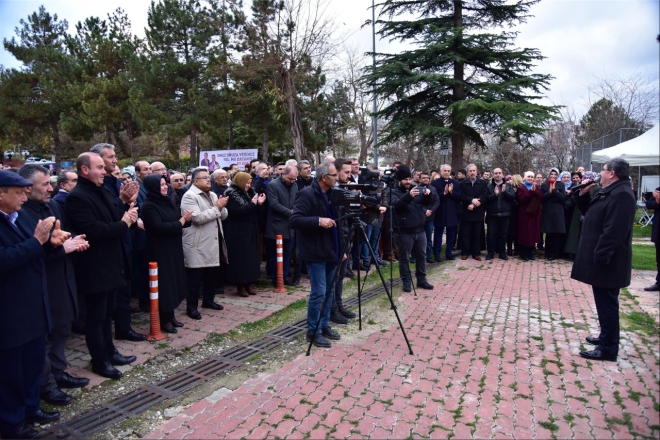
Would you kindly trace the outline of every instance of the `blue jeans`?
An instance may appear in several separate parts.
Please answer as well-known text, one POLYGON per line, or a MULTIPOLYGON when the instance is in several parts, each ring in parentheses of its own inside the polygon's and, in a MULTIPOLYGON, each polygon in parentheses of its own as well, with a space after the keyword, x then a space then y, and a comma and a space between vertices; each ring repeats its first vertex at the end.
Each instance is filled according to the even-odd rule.
MULTIPOLYGON (((276 239, 264 238, 266 240, 268 248, 268 256, 270 273, 268 274, 271 278, 275 286, 277 279, 277 270, 276 239)), ((290 270, 290 259, 293 242, 291 239, 283 239, 283 280, 285 281, 288 279, 290 270)))
POLYGON ((427 242, 427 246, 426 253, 427 259, 431 258, 433 254, 433 239, 434 225, 433 220, 426 220, 425 225, 425 233, 427 242))
POLYGON ((321 333, 321 329, 329 326, 329 319, 333 301, 333 295, 330 291, 333 279, 335 266, 335 262, 315 262, 305 261, 311 286, 310 295, 308 303, 307 326, 307 334, 313 335, 318 320, 327 294, 328 300, 321 316, 321 321, 316 333, 321 333))

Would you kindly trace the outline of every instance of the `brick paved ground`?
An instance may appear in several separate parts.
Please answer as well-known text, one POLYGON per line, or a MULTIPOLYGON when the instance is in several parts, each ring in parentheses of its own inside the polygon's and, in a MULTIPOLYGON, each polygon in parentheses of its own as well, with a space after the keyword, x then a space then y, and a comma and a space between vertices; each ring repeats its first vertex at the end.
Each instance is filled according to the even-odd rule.
MULTIPOLYGON (((399 296, 404 324, 416 355, 409 355, 398 326, 369 335, 366 340, 351 344, 335 344, 331 350, 315 349, 311 357, 300 356, 272 374, 255 377, 221 399, 202 399, 154 430, 147 438, 194 438, 219 437, 256 439, 277 437, 300 438, 349 437, 394 438, 421 437, 612 438, 648 437, 657 439, 660 434, 660 387, 658 336, 647 336, 623 330, 618 363, 590 362, 579 357, 577 352, 591 347, 581 342, 587 334, 597 335, 598 324, 589 287, 569 279, 570 263, 537 261, 525 263, 515 259, 505 262, 497 259, 491 262, 459 261, 450 264, 449 278, 435 276, 436 291, 424 292, 415 300, 410 293, 399 296)), ((622 313, 641 310, 629 296, 622 298, 622 313)))

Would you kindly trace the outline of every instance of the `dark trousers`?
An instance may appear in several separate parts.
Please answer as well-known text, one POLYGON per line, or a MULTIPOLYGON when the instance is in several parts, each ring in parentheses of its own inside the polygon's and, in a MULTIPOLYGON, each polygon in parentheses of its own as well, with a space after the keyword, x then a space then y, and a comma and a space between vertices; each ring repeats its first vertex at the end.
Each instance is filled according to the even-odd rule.
MULTIPOLYGON (((132 270, 133 278, 132 285, 128 290, 133 296, 138 297, 140 309, 149 310, 150 304, 148 272, 148 260, 146 252, 144 249, 140 250, 132 249, 132 270)), ((118 307, 120 300, 118 296, 118 307)))
MULTIPOLYGON (((275 285, 277 281, 277 262, 276 239, 264 238, 267 245, 269 265, 269 275, 275 285)), ((294 241, 290 239, 283 239, 283 281, 289 279, 291 250, 294 241)))
POLYGON ((492 254, 496 253, 501 254, 505 253, 505 249, 510 217, 500 217, 488 216, 487 221, 487 250, 488 254, 492 254))
POLYGON ((160 311, 159 314, 161 329, 171 326, 171 322, 175 315, 173 310, 169 311, 160 311))
POLYGON ((343 278, 345 277, 346 269, 349 260, 347 258, 342 261, 339 266, 339 277, 335 285, 334 292, 334 299, 332 302, 332 306, 331 308, 332 312, 338 312, 338 308, 343 308, 343 278))
POLYGON ((528 258, 528 259, 533 257, 534 246, 526 246, 518 244, 519 254, 520 258, 528 258))
MULTIPOLYGON (((113 318, 115 322, 115 332, 126 333, 132 330, 131 323, 131 294, 132 280, 126 280, 126 286, 121 288, 116 291, 116 303, 114 307, 113 318)), ((147 302, 145 307, 144 302, 140 301, 140 307, 144 310, 149 311, 149 303, 147 302)))
POLYGON ((202 282, 203 303, 209 303, 213 302, 215 295, 214 291, 218 276, 219 267, 206 267, 204 268, 186 268, 186 272, 188 284, 187 307, 188 311, 197 310, 200 284, 202 282))
POLYGON ((111 324, 113 313, 116 307, 117 289, 112 291, 97 293, 90 293, 86 295, 87 307, 87 316, 85 330, 85 336, 86 342, 91 358, 92 364, 98 364, 109 361, 110 357, 114 354, 115 350, 112 338, 112 331, 111 324))
POLYGON ((409 255, 414 255, 416 262, 415 274, 418 282, 426 280, 426 236, 423 230, 416 233, 394 234, 395 241, 399 249, 399 253, 398 257, 400 276, 403 281, 412 281, 411 275, 409 255))
POLYGON ((545 240, 545 257, 557 258, 563 254, 563 244, 565 241, 565 233, 546 233, 545 240))
POLYGON ((45 359, 43 365, 41 376, 41 392, 49 392, 57 388, 56 380, 58 380, 67 367, 67 362, 65 352, 67 341, 71 331, 71 323, 66 323, 53 328, 47 336, 45 342, 45 359))
POLYGON ((465 255, 478 256, 480 253, 481 243, 483 231, 483 221, 461 221, 461 242, 460 247, 461 251, 461 255, 465 255))
POLYGON ((442 244, 443 232, 443 228, 446 229, 446 243, 445 256, 449 256, 453 254, 456 238, 458 228, 457 226, 449 227, 445 227, 437 225, 436 224, 435 228, 433 240, 433 252, 437 260, 440 256, 442 244))
POLYGON ((611 289, 600 287, 592 286, 601 331, 599 336, 600 342, 598 347, 604 354, 616 356, 618 353, 620 332, 619 321, 619 303, 618 299, 619 293, 619 289, 611 289))
POLYGON ((38 411, 40 399, 40 376, 44 359, 45 345, 45 335, 17 347, 0 350, 0 434, 5 438, 4 434, 21 426, 24 422, 25 416, 33 414, 38 411))
POLYGON ((656 283, 660 283, 660 238, 659 238, 657 243, 655 243, 656 257, 657 272, 656 277, 656 283))
POLYGON ((429 220, 427 219, 425 223, 425 232, 427 243, 427 244, 426 254, 429 259, 433 254, 433 239, 434 225, 433 220, 429 220))

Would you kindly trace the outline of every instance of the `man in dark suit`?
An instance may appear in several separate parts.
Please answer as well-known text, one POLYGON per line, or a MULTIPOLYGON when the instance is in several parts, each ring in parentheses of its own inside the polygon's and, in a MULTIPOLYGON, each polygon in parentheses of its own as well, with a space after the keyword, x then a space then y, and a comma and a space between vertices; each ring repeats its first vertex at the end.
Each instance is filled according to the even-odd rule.
POLYGON ((295 166, 285 166, 280 177, 275 179, 267 186, 266 193, 268 204, 268 220, 265 228, 264 237, 267 243, 270 272, 270 276, 275 286, 277 282, 276 235, 281 235, 283 240, 283 276, 285 285, 293 285, 289 279, 290 259, 292 244, 289 222, 295 198, 298 192, 298 188, 296 181, 299 172, 295 166))
POLYGON ((65 201, 68 194, 73 188, 77 183, 78 178, 75 172, 69 171, 62 171, 57 178, 57 185, 59 189, 58 193, 51 199, 59 205, 62 211, 64 210, 65 201))
POLYGON ((471 255, 476 261, 481 261, 480 253, 481 243, 484 232, 485 204, 487 196, 487 182, 479 178, 476 165, 470 164, 467 168, 467 178, 460 184, 460 188, 462 200, 462 210, 460 223, 461 235, 460 239, 461 259, 465 260, 471 255))
POLYGON ((656 277, 656 282, 651 286, 644 288, 645 291, 660 291, 660 232, 659 234, 660 226, 660 187, 656 188, 651 197, 646 201, 646 209, 653 209, 654 211, 652 222, 652 230, 651 241, 655 244, 657 272, 656 277))
POLYGON ((51 327, 51 320, 44 257, 62 245, 70 235, 60 229, 60 222, 53 217, 40 220, 34 228, 27 215, 20 213, 21 207, 26 200, 25 188, 33 184, 13 172, 0 171, 0 278, 2 282, 0 297, 2 303, 3 317, 0 321, 0 437, 5 438, 35 438, 39 432, 27 427, 25 423, 47 423, 60 419, 60 412, 45 412, 39 407, 40 385, 40 376, 44 359, 46 335, 51 327))
POLYGON ((117 379, 123 374, 112 365, 124 365, 135 361, 135 356, 121 356, 115 348, 112 339, 111 321, 118 290, 126 286, 126 282, 130 277, 130 267, 124 241, 129 227, 137 221, 137 210, 132 203, 125 213, 116 205, 114 197, 107 189, 103 188, 105 172, 104 161, 98 154, 89 152, 79 155, 76 162, 79 179, 78 183, 68 196, 65 211, 66 217, 74 232, 78 234, 85 234, 91 248, 82 256, 75 259, 75 266, 77 287, 85 296, 87 307, 87 316, 85 330, 86 343, 91 357, 92 371, 102 376, 117 379))
POLYGON ((461 197, 460 184, 457 179, 451 179, 451 166, 447 164, 443 164, 440 170, 441 174, 441 178, 434 180, 431 184, 436 190, 438 194, 440 203, 435 215, 434 220, 433 252, 436 263, 440 261, 440 256, 442 241, 443 229, 446 229, 447 242, 446 246, 445 255, 447 260, 454 260, 453 251, 458 227, 461 197))
MULTIPOLYGON (((89 247, 83 235, 70 238, 54 253, 46 257, 45 264, 52 324, 52 328, 46 338, 46 346, 45 359, 41 379, 41 398, 50 404, 59 405, 68 405, 73 397, 61 391, 60 387, 73 388, 84 387, 89 383, 89 379, 72 377, 66 373, 67 363, 65 352, 67 341, 71 331, 71 325, 77 315, 77 292, 72 260, 67 254, 77 251, 84 251, 89 247)), ((37 164, 26 164, 17 171, 20 176, 34 184, 26 189, 28 200, 24 203, 22 210, 32 222, 32 228, 40 221, 53 216, 66 227, 63 214, 58 204, 50 200, 51 188, 48 169, 37 164)))
POLYGON ((580 352, 580 356, 592 360, 617 361, 619 345, 619 304, 618 297, 620 289, 629 285, 631 280, 632 258, 632 229, 636 207, 636 201, 629 182, 629 163, 620 158, 614 158, 605 163, 600 173, 602 189, 592 196, 590 192, 594 184, 582 188, 577 199, 578 208, 584 216, 583 225, 578 248, 570 278, 592 285, 599 323, 601 330, 598 337, 588 336, 585 341, 598 347, 593 350, 580 352))
POLYGON ((432 257, 433 253, 433 243, 434 221, 434 215, 440 203, 439 196, 436 189, 430 185, 430 175, 426 172, 422 171, 420 174, 420 182, 419 186, 423 188, 428 188, 431 192, 433 199, 433 204, 424 207, 426 219, 425 224, 425 232, 427 240, 427 246, 426 259, 427 263, 433 263, 434 261, 432 257))

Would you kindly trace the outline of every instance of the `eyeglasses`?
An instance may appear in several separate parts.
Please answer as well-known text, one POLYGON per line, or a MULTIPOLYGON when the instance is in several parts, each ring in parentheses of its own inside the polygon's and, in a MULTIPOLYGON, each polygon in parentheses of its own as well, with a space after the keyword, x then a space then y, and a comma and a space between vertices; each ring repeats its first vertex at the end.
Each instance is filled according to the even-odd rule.
POLYGON ((336 177, 339 175, 336 173, 332 174, 326 174, 326 176, 335 177, 336 177))
POLYGON ((152 167, 152 172, 161 172, 166 170, 165 168, 153 169, 152 167))
POLYGON ((203 176, 205 177, 199 177, 195 179, 210 180, 210 176, 203 176))

